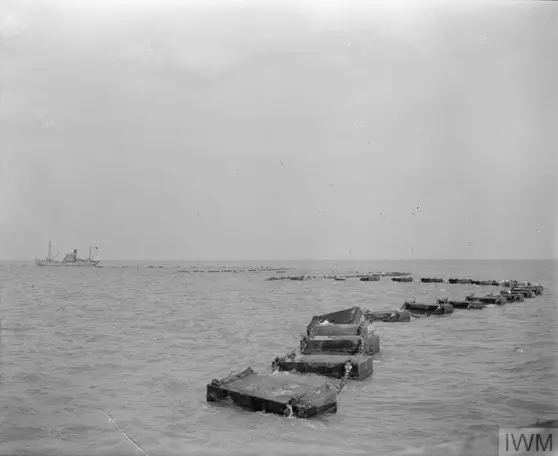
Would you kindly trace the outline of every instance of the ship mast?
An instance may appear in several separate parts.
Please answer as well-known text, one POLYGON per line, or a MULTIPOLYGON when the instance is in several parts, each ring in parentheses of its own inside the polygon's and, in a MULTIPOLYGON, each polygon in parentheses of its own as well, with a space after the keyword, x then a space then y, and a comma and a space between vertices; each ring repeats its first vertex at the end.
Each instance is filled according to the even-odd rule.
POLYGON ((89 260, 91 260, 91 256, 92 246, 90 246, 89 251, 89 260))
POLYGON ((51 256, 51 242, 49 239, 49 248, 47 260, 49 260, 50 262, 51 256))

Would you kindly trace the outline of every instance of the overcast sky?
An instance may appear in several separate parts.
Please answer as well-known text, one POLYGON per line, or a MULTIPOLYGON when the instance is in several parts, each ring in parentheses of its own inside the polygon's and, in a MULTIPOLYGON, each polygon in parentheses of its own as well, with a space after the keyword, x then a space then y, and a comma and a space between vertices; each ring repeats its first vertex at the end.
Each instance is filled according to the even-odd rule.
POLYGON ((557 92, 558 70, 558 5, 553 2, 446 3, 442 6, 417 2, 284 1, 275 3, 99 0, 0 1, 0 70, 2 90, 0 105, 0 259, 28 259, 45 256, 50 239, 55 253, 77 248, 86 257, 89 244, 99 244, 102 259, 148 259, 214 260, 329 258, 460 258, 551 258, 556 255, 557 92))

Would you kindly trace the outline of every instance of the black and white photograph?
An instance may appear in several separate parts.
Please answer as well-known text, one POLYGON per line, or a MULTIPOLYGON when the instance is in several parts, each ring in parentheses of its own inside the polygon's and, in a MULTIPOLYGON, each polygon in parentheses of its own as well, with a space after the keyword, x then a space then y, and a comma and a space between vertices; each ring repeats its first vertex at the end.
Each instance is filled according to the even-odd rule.
POLYGON ((530 0, 0 0, 0 456, 479 456, 558 455, 558 83, 558 1, 530 0))

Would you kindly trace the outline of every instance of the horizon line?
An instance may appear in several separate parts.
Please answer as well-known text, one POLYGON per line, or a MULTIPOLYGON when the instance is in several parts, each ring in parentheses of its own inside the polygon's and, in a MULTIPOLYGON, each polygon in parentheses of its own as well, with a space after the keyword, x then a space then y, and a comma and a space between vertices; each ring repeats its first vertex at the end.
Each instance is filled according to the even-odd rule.
MULTIPOLYGON (((558 258, 550 258, 545 258, 310 258, 288 259, 196 259, 117 259, 95 260, 102 262, 195 262, 287 262, 320 261, 558 261, 558 258)), ((36 259, 0 259, 0 262, 34 262, 36 259)))

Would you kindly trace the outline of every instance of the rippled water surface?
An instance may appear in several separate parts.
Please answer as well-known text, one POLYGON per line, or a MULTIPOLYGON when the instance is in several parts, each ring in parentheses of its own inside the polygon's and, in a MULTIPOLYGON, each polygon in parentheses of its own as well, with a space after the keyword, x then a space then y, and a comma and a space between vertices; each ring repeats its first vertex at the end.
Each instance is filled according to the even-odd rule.
POLYGON ((295 267, 290 273, 318 274, 381 270, 404 270, 420 276, 460 276, 484 279, 511 279, 541 281, 545 286, 544 294, 533 299, 478 311, 457 310, 452 316, 424 318, 407 323, 375 324, 381 340, 381 354, 375 360, 373 376, 361 382, 351 381, 342 395, 338 412, 309 420, 289 419, 205 403, 205 386, 212 379, 251 366, 255 370, 269 373, 271 360, 297 346, 311 316, 356 305, 377 310, 398 308, 405 299, 432 300, 443 295, 461 298, 472 291, 499 291, 496 287, 445 284, 395 283, 384 277, 380 282, 317 280, 309 281, 265 281, 272 273, 179 273, 176 266, 189 267, 187 263, 166 263, 167 268, 121 268, 107 262, 101 269, 37 268, 31 265, 0 263, 1 321, 0 454, 126 455, 141 454, 100 410, 114 417, 125 432, 151 456, 195 454, 205 455, 300 454, 474 454, 453 443, 474 436, 490 436, 473 453, 495 454, 493 436, 497 426, 521 426, 540 419, 556 419, 557 325, 555 263, 551 262, 352 262, 265 263, 269 266, 295 267))

